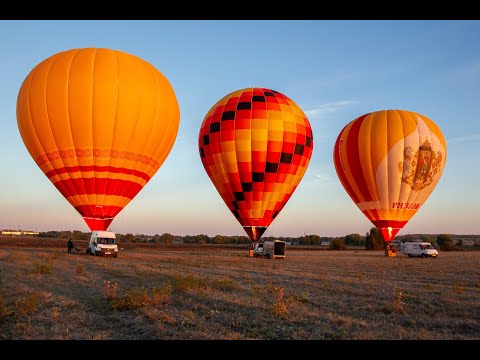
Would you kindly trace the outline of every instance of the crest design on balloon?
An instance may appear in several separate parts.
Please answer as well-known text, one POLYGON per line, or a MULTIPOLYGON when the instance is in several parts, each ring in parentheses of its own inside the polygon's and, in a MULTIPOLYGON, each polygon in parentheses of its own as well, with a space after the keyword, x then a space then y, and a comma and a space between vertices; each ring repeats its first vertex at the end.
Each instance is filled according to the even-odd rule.
POLYGON ((433 152, 430 144, 427 139, 415 152, 414 152, 411 146, 405 147, 404 160, 399 162, 399 170, 401 173, 401 181, 411 186, 415 190, 420 190, 427 186, 431 185, 439 172, 441 171, 443 163, 443 154, 441 151, 433 152))

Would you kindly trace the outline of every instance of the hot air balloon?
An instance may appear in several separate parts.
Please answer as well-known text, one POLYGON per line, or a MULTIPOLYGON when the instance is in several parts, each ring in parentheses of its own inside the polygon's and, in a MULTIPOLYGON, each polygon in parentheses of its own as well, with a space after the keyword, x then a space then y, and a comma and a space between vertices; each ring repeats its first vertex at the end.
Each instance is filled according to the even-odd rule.
POLYGON ((175 141, 179 125, 179 106, 173 89, 167 78, 152 65, 136 56, 121 51, 102 48, 81 48, 60 52, 46 59, 33 68, 23 82, 18 94, 16 111, 18 127, 25 146, 37 165, 72 206, 80 213, 91 230, 106 230, 117 214, 129 203, 154 175, 166 159, 175 141))
POLYGON ((338 176, 347 193, 362 212, 375 226, 381 233, 388 244, 396 235, 417 212, 428 198, 438 183, 445 166, 447 151, 446 142, 440 129, 432 120, 416 112, 401 110, 382 110, 363 115, 348 123, 340 132, 335 143, 333 155, 334 165, 338 176))
POLYGON ((227 206, 242 226, 253 243, 257 242, 285 205, 299 184, 308 166, 313 151, 313 139, 310 124, 304 112, 288 97, 276 91, 264 88, 247 88, 232 92, 221 99, 208 111, 201 125, 198 141, 199 151, 202 163, 209 177, 227 206))

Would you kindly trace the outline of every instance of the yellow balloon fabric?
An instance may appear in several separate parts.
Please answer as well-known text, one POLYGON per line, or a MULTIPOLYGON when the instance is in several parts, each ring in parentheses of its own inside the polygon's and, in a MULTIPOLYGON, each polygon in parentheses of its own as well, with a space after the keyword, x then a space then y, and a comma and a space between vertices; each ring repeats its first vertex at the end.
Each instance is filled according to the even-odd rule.
POLYGON ((336 140, 333 156, 335 168, 340 181, 351 198, 362 212, 380 230, 386 242, 390 242, 420 208, 435 188, 443 172, 446 163, 447 149, 446 142, 440 129, 432 120, 416 112, 401 110, 382 110, 363 115, 347 124, 341 131, 336 140))
POLYGON ((173 89, 167 78, 152 65, 136 56, 121 51, 102 48, 81 48, 60 52, 42 61, 28 74, 20 88, 17 100, 17 121, 19 130, 25 145, 35 162, 65 198, 84 218, 91 230, 106 230, 116 215, 128 204, 153 176, 164 162, 172 148, 178 131, 180 115, 179 106, 173 89))
POLYGON ((201 160, 208 175, 227 206, 242 226, 252 241, 257 241, 280 212, 299 184, 308 166, 313 150, 313 139, 311 126, 306 116, 299 106, 286 96, 276 91, 263 88, 246 88, 231 93, 219 100, 207 113, 200 128, 198 143, 201 160))

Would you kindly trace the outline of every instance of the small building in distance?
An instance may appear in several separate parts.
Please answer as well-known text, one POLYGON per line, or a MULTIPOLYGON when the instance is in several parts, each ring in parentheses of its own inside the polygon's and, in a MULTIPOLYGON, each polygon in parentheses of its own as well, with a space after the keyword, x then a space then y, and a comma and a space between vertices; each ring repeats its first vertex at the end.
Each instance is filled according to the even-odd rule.
POLYGON ((2 230, 1 235, 16 236, 35 236, 39 234, 38 232, 29 231, 19 230, 2 230))

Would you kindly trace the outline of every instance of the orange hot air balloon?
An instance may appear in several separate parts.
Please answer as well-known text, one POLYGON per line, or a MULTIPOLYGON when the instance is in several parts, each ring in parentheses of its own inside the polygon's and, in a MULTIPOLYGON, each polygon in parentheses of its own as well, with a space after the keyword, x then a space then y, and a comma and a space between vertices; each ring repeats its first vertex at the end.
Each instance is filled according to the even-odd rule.
POLYGON ((272 221, 278 215, 297 187, 307 168, 313 151, 313 142, 311 126, 304 112, 290 99, 279 92, 264 88, 247 88, 230 93, 215 104, 206 115, 200 129, 198 143, 201 160, 209 177, 227 206, 242 226, 253 242, 258 241, 272 221))
POLYGON ((101 48, 83 48, 60 52, 42 61, 28 74, 20 88, 17 100, 17 122, 20 133, 26 147, 36 163, 65 198, 82 216, 91 230, 106 230, 117 214, 127 205, 155 174, 167 157, 175 141, 179 125, 179 107, 172 85, 153 65, 133 55, 116 50, 101 48))
POLYGON ((346 191, 361 211, 381 232, 386 242, 390 242, 420 208, 435 188, 442 174, 446 161, 447 150, 446 142, 440 129, 432 120, 415 112, 400 110, 384 110, 365 114, 352 121, 343 128, 336 140, 333 155, 334 163, 337 174, 346 191))

